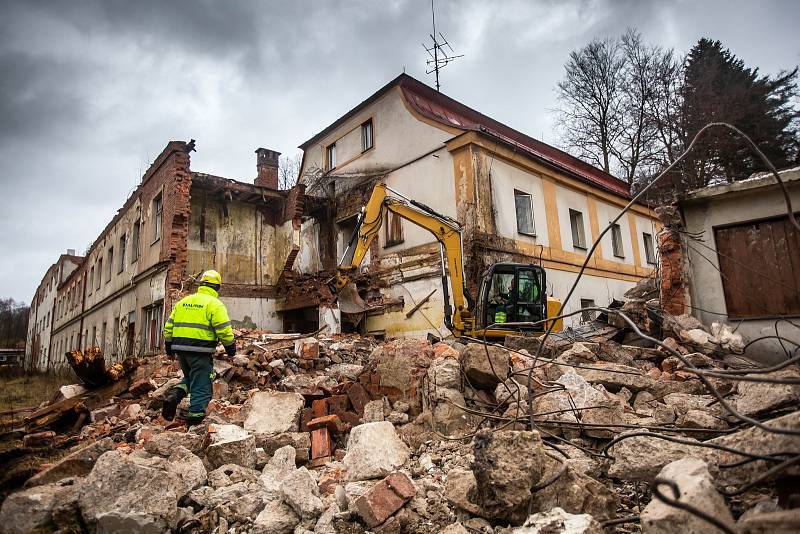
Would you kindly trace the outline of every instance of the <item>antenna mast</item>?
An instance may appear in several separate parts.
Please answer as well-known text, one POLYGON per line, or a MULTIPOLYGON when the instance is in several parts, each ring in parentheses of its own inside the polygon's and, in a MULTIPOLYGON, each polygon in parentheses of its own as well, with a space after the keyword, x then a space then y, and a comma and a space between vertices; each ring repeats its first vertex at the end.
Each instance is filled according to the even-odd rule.
POLYGON ((423 43, 423 46, 428 53, 430 57, 426 62, 428 69, 425 74, 435 73, 435 82, 436 90, 440 92, 440 87, 439 72, 448 64, 456 59, 463 57, 463 55, 456 55, 449 43, 441 33, 437 33, 435 25, 435 19, 434 0, 431 0, 432 22, 433 32, 429 35, 433 43, 430 47, 423 43), (451 52, 448 54, 445 47, 451 52))

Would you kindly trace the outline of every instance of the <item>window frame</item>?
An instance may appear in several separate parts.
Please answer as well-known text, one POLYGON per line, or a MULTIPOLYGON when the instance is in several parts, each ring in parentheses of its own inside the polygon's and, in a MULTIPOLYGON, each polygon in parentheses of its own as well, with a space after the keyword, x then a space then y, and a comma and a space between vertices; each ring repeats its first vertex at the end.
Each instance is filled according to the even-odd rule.
POLYGON ((96 285, 95 289, 98 290, 101 288, 102 280, 102 273, 103 259, 99 258, 96 264, 97 268, 96 275, 96 279, 95 281, 96 285))
POLYGON ((132 228, 131 245, 131 264, 135 263, 139 259, 140 255, 141 227, 141 218, 138 218, 134 223, 132 228))
POLYGON ((108 251, 107 256, 108 276, 106 282, 107 285, 111 280, 113 276, 114 270, 114 246, 110 246, 108 251))
MULTIPOLYGON (((580 323, 590 322, 596 318, 596 311, 594 310, 581 311, 581 316, 580 323)), ((595 300, 586 298, 580 298, 580 304, 581 310, 585 310, 587 308, 592 308, 597 307, 595 300)))
POLYGON ((127 238, 127 234, 123 233, 119 239, 119 247, 120 251, 119 260, 118 274, 122 273, 125 269, 126 265, 126 258, 127 238))
POLYGON ((162 192, 161 192, 153 198, 151 207, 153 216, 153 239, 151 246, 160 240, 162 235, 163 198, 162 192))
POLYGON ((402 217, 386 209, 383 225, 384 227, 384 248, 390 248, 402 244, 404 241, 404 235, 403 230, 402 217), (392 235, 392 231, 395 227, 392 225, 396 224, 396 228, 399 229, 399 239, 396 234, 395 239, 391 239, 392 235))
POLYGON ((361 145, 362 149, 361 152, 362 154, 374 148, 374 124, 372 118, 371 118, 361 124, 361 145), (367 146, 367 139, 369 140, 369 144, 367 146))
POLYGON ((617 258, 624 259, 625 257, 624 244, 622 236, 622 231, 621 226, 617 223, 609 223, 610 228, 611 232, 612 252, 613 256, 617 258))
POLYGON ((537 237, 536 226, 534 215, 532 195, 523 191, 514 188, 515 212, 516 223, 517 229, 517 233, 532 237, 537 237), (527 197, 530 221, 532 228, 532 232, 525 231, 520 228, 519 206, 517 203, 519 198, 524 198, 527 197))
POLYGON ((654 239, 652 234, 647 232, 642 232, 643 246, 645 250, 645 260, 648 265, 656 265, 656 261, 655 246, 654 239))
POLYGON ((573 244, 573 248, 579 249, 584 251, 587 250, 587 246, 583 216, 583 212, 568 207, 573 244))
POLYGON ((330 171, 336 169, 336 141, 326 146, 325 151, 325 161, 326 171, 330 171))

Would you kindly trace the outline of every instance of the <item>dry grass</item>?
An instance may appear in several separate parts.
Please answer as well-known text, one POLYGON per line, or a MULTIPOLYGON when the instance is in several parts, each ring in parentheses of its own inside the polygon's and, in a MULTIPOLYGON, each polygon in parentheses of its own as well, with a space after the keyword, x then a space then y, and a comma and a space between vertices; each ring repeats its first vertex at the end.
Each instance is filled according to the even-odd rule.
POLYGON ((31 374, 11 374, 5 373, 0 376, 0 412, 36 407, 42 403, 51 399, 55 394, 60 386, 77 382, 76 378, 70 372, 59 373, 31 374))

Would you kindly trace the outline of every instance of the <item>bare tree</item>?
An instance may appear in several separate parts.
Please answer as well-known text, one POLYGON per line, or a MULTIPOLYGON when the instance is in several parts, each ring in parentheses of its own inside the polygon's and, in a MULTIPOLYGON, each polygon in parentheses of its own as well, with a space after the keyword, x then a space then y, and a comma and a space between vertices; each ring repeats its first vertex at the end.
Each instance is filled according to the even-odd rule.
POLYGON ((680 65, 675 61, 673 51, 647 45, 636 30, 630 29, 618 39, 594 40, 580 50, 572 52, 566 67, 566 77, 558 86, 560 100, 565 104, 558 112, 563 141, 569 151, 632 183, 651 173, 663 163, 665 142, 671 147, 678 141, 672 138, 676 131, 668 127, 676 109, 675 102, 680 65))
POLYGON ((280 156, 279 163, 279 179, 278 188, 281 190, 287 190, 293 187, 298 183, 299 175, 301 169, 302 157, 302 153, 297 153, 291 156, 287 155, 280 156))
POLYGON ((607 38, 602 40, 595 39, 579 50, 571 52, 569 61, 565 66, 566 76, 558 85, 558 96, 564 105, 558 112, 558 123, 562 130, 563 137, 569 150, 610 172, 613 146, 622 131, 622 114, 623 96, 622 83, 624 63, 618 39, 607 38))

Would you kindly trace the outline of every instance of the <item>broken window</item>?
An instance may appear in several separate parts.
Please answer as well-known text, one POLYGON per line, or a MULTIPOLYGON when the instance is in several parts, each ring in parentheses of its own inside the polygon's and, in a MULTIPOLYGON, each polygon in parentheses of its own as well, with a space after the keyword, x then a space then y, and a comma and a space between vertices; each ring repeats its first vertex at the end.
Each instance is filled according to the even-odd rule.
POLYGON ((101 350, 106 351, 106 337, 107 323, 103 321, 100 334, 100 346, 101 350))
POLYGON ((619 224, 611 224, 611 233, 613 256, 620 258, 624 258, 624 250, 623 246, 621 228, 619 224))
POLYGON ((581 314, 581 322, 590 322, 594 320, 596 312, 586 308, 592 308, 596 306, 594 299, 585 299, 581 298, 580 301, 580 306, 582 310, 584 310, 581 314))
POLYGON ((118 272, 121 273, 125 269, 126 249, 126 236, 124 233, 119 240, 119 249, 120 251, 118 272))
POLYGON ((140 236, 141 220, 137 219, 134 223, 132 229, 131 256, 131 263, 135 262, 139 258, 140 240, 140 236))
POLYGON ((93 285, 95 268, 93 265, 90 270, 89 278, 87 288, 88 286, 88 294, 91 295, 93 290, 93 285))
POLYGON ((362 151, 363 152, 367 151, 373 147, 373 124, 371 119, 361 125, 362 151))
POLYGON ((326 152, 326 170, 333 170, 336 166, 336 144, 334 143, 327 147, 326 152))
POLYGON ((655 264, 656 262, 655 255, 653 238, 651 234, 643 231, 643 239, 646 261, 649 264, 655 264))
POLYGON ((108 253, 107 261, 108 273, 106 283, 110 282, 113 273, 114 257, 114 248, 110 246, 108 253))
POLYGON ((583 215, 580 211, 569 209, 569 213, 572 235, 573 244, 574 248, 586 249, 586 242, 583 218, 583 215))
POLYGON ((102 258, 100 258, 97 263, 96 280, 96 289, 100 290, 102 275, 102 270, 103 262, 102 258))
POLYGON ((160 194, 153 199, 152 206, 152 211, 154 219, 153 223, 153 242, 157 241, 161 237, 162 225, 162 195, 160 194))
POLYGON ((384 233, 385 247, 391 247, 400 244, 404 241, 402 229, 402 218, 394 213, 387 211, 384 217, 384 233))
POLYGON ((531 195, 514 189, 515 206, 516 210, 517 231, 522 234, 533 236, 536 236, 535 228, 535 224, 533 216, 532 203, 532 199, 531 195))
POLYGON ((142 339, 143 347, 148 351, 154 351, 159 348, 161 341, 161 322, 163 314, 163 303, 157 303, 147 308, 143 309, 145 322, 143 323, 142 334, 142 339))
POLYGON ((114 317, 112 324, 112 338, 111 355, 114 356, 118 353, 119 334, 119 328, 120 324, 119 321, 119 317, 114 317))

